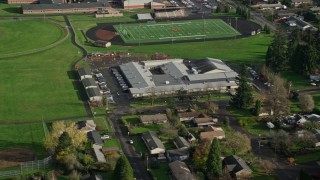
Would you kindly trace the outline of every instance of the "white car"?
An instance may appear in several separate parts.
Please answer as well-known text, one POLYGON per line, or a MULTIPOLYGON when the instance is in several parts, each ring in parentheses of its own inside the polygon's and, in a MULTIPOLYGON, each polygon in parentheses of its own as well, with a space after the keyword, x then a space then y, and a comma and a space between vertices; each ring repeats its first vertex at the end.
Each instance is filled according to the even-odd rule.
POLYGON ((101 137, 102 140, 109 139, 110 139, 110 136, 106 134, 101 137))
POLYGON ((129 140, 129 143, 132 144, 133 144, 133 140, 129 140))

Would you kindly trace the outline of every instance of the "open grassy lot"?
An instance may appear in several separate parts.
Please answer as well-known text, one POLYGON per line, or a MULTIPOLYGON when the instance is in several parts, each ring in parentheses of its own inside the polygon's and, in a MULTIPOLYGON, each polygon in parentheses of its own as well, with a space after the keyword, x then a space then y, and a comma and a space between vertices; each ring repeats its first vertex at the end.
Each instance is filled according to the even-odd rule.
POLYGON ((156 169, 151 169, 150 171, 154 179, 161 180, 166 180, 170 179, 169 177, 169 173, 170 169, 168 163, 160 163, 160 168, 156 169))
POLYGON ((121 146, 117 140, 118 139, 107 139, 109 140, 105 140, 104 143, 103 147, 119 147, 117 148, 121 149, 121 146))
POLYGON ((313 95, 313 99, 315 103, 315 108, 316 108, 320 109, 320 94, 313 94, 312 97, 313 95))
POLYGON ((0 95, 1 99, 0 108, 0 122, 42 120, 80 116, 86 115, 81 99, 85 98, 77 91, 80 84, 75 82, 76 74, 70 71, 72 63, 82 56, 76 47, 72 46, 69 38, 65 42, 49 50, 29 55, 12 58, 2 59, 0 61, 0 73, 1 77, 0 84, 0 95))
POLYGON ((288 81, 292 82, 292 87, 294 90, 298 90, 314 88, 316 87, 310 85, 310 81, 308 77, 306 76, 301 75, 301 74, 289 71, 287 72, 282 72, 281 75, 284 78, 288 81))
POLYGON ((300 163, 306 163, 314 161, 319 161, 320 159, 320 151, 318 151, 316 152, 302 155, 298 155, 295 157, 296 161, 296 163, 302 164, 300 163))
POLYGON ((37 158, 43 158, 46 156, 46 152, 43 146, 43 140, 45 136, 45 134, 42 123, 33 123, 35 124, 11 125, 0 125, 0 149, 11 148, 28 148, 32 149, 35 153, 37 158))
POLYGON ((6 4, 6 0, 0 0, 0 16, 21 16, 21 12, 20 5, 18 4, 6 4))
POLYGON ((114 27, 126 43, 151 42, 169 41, 197 39, 210 38, 232 37, 241 34, 233 28, 222 20, 220 19, 205 19, 203 20, 196 20, 167 22, 155 23, 124 24, 116 25, 114 27))
POLYGON ((52 23, 47 20, 37 19, 21 19, 17 20, 11 19, 2 19, 0 22, 0 57, 2 53, 3 54, 18 52, 23 52, 23 51, 35 49, 47 46, 57 41, 63 37, 63 31, 56 25, 52 23))

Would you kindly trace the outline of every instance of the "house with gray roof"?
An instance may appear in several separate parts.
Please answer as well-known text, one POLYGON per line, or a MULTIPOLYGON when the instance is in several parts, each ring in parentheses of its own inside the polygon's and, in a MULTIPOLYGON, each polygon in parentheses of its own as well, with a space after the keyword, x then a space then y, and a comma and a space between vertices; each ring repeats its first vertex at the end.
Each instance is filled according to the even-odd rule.
POLYGON ((188 159, 189 157, 189 150, 187 149, 174 149, 172 150, 167 150, 166 153, 167 159, 172 162, 173 161, 180 160, 178 161, 183 161, 188 159))
POLYGON ((83 85, 85 89, 92 88, 97 88, 97 84, 96 81, 92 78, 86 78, 81 80, 83 85))
POLYGON ((233 155, 231 156, 225 157, 222 162, 223 164, 223 168, 226 168, 229 173, 230 173, 231 177, 238 179, 244 179, 249 178, 252 176, 252 172, 251 168, 247 165, 245 161, 244 161, 240 158, 237 156, 233 155))
POLYGON ((80 75, 80 80, 82 80, 86 78, 93 78, 93 75, 91 74, 93 74, 91 70, 87 68, 79 68, 78 71, 79 77, 80 75))
POLYGON ((88 88, 87 90, 87 94, 89 98, 90 101, 98 101, 98 102, 102 101, 102 97, 100 92, 98 88, 88 88))
POLYGON ((175 146, 179 149, 188 149, 190 147, 190 143, 183 137, 179 136, 175 138, 174 141, 175 146))
POLYGON ((154 155, 155 154, 164 154, 165 152, 165 148, 163 144, 159 138, 157 136, 155 132, 148 131, 141 136, 148 149, 150 154, 154 155))
POLYGON ((169 163, 170 170, 172 174, 172 179, 175 180, 196 180, 195 176, 192 174, 190 170, 186 164, 187 163, 182 162, 177 160, 178 161, 176 161, 169 163))
POLYGON ((92 141, 94 143, 92 144, 101 145, 102 147, 103 143, 103 140, 102 142, 100 134, 96 131, 89 131, 87 134, 88 139, 92 141))

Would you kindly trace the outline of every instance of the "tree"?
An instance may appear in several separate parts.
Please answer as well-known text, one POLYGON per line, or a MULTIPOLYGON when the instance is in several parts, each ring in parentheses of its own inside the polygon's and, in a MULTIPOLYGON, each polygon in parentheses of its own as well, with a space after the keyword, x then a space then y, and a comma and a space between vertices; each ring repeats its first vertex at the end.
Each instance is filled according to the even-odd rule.
POLYGON ((274 166, 274 164, 268 160, 261 160, 260 159, 259 164, 262 170, 264 170, 267 175, 268 173, 268 175, 272 173, 274 166))
POLYGON ((155 105, 154 104, 154 100, 156 99, 156 89, 153 87, 152 87, 148 89, 147 92, 151 100, 151 106, 155 105))
POLYGON ((221 158, 221 151, 219 142, 217 138, 216 138, 212 141, 210 149, 208 156, 208 158, 206 162, 207 166, 207 172, 209 175, 210 176, 212 175, 216 177, 220 177, 222 174, 222 162, 220 156, 221 158))
POLYGON ((287 67, 288 61, 287 45, 286 40, 285 34, 281 31, 277 31, 272 42, 269 47, 267 51, 266 58, 266 65, 270 68, 275 72, 279 72, 287 67))
POLYGON ((300 145, 303 148, 312 148, 314 147, 316 142, 317 142, 317 139, 316 135, 311 132, 307 131, 303 131, 303 133, 302 137, 299 137, 299 136, 294 139, 296 143, 300 145))
POLYGON ((75 171, 71 171, 73 172, 69 175, 69 179, 72 180, 80 180, 81 178, 81 173, 78 172, 74 170, 75 171))
POLYGON ((133 172, 133 170, 127 158, 123 155, 121 155, 117 162, 113 175, 114 179, 125 180, 130 180, 134 179, 133 172))
POLYGON ((218 4, 216 9, 216 13, 220 13, 221 12, 221 8, 219 4, 218 4))
POLYGON ((271 131, 270 134, 269 134, 272 139, 272 145, 276 152, 286 152, 291 142, 289 136, 289 134, 283 130, 278 130, 280 131, 271 131))
POLYGON ((318 122, 308 121, 304 123, 303 124, 303 128, 307 130, 320 129, 320 124, 318 122))
POLYGON ((242 134, 239 132, 233 132, 227 137, 225 142, 225 146, 231 150, 233 154, 244 154, 250 151, 251 151, 251 142, 249 138, 244 134, 242 134))
POLYGON ((179 126, 178 134, 183 137, 188 137, 186 136, 190 133, 189 132, 185 126, 186 125, 182 124, 179 126))
POLYGON ((270 34, 271 32, 271 31, 268 25, 266 24, 263 29, 264 30, 266 34, 270 34))
POLYGON ((239 86, 236 91, 236 93, 231 99, 231 103, 232 105, 241 109, 245 109, 250 107, 253 101, 252 89, 248 83, 247 76, 247 72, 245 68, 245 66, 243 66, 241 71, 240 74, 239 86))
POLYGON ((299 96, 299 101, 301 110, 306 113, 312 112, 314 108, 314 101, 312 96, 307 94, 306 94, 299 96))
POLYGON ((299 49, 298 47, 301 40, 301 33, 299 29, 297 28, 295 28, 290 35, 288 45, 288 55, 289 63, 291 68, 296 70, 300 67, 297 67, 299 63, 299 59, 296 58, 297 52, 296 54, 296 50, 300 50, 299 49))
POLYGON ((228 6, 224 6, 224 11, 225 13, 229 13, 230 9, 230 7, 228 6))
POLYGON ((197 169, 204 171, 206 170, 206 163, 208 156, 208 155, 210 148, 210 141, 205 139, 204 141, 203 139, 195 149, 194 154, 193 152, 193 157, 192 159, 194 164, 197 169))
POLYGON ((72 150, 70 147, 72 146, 72 142, 71 138, 67 132, 63 132, 63 133, 59 138, 59 143, 56 148, 56 153, 58 153, 69 148, 71 149, 68 150, 72 150))
POLYGON ((164 127, 160 129, 160 133, 164 136, 170 139, 172 139, 178 135, 178 130, 172 126, 171 126, 168 124, 164 124, 164 127))
POLYGON ((266 104, 270 107, 271 111, 273 113, 272 117, 274 121, 277 117, 278 117, 289 114, 290 108, 288 97, 288 91, 285 86, 285 81, 280 77, 276 75, 273 75, 270 81, 271 85, 271 86, 268 92, 267 93, 266 104))
POLYGON ((261 101, 260 100, 256 100, 255 105, 255 115, 258 116, 259 116, 259 115, 261 112, 261 101))

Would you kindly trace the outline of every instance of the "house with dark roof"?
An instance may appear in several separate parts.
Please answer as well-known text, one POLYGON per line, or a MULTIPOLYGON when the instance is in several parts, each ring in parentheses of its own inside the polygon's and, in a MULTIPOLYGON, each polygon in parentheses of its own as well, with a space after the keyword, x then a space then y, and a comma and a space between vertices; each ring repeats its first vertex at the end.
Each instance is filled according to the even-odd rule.
POLYGON ((309 5, 313 4, 313 1, 311 0, 291 0, 292 5, 296 7, 298 7, 302 5, 302 4, 306 4, 309 5))
POLYGON ((154 155, 155 154, 164 154, 165 152, 165 148, 163 144, 159 138, 157 136, 155 132, 148 131, 141 136, 148 149, 150 154, 154 155))
POLYGON ((88 139, 92 141, 94 143, 92 144, 101 145, 102 147, 103 143, 103 140, 102 142, 100 134, 96 131, 89 131, 87 134, 88 139))
POLYGON ((87 90, 87 94, 89 98, 90 101, 98 101, 98 102, 102 101, 102 97, 100 92, 98 88, 88 88, 87 90))
POLYGON ((169 163, 169 167, 172 174, 172 179, 175 180, 197 180, 191 172, 187 165, 183 162, 176 160, 178 161, 176 161, 169 163))
POLYGON ((189 158, 189 150, 187 149, 175 149, 171 150, 167 150, 166 153, 167 159, 172 162, 173 161, 180 160, 178 161, 183 161, 189 158))
POLYGON ((249 178, 252 176, 252 171, 250 167, 240 158, 237 156, 233 155, 231 156, 226 157, 222 160, 223 168, 225 168, 230 173, 231 177, 238 179, 242 179, 249 178))
POLYGON ((192 121, 199 127, 205 127, 214 125, 216 122, 215 123, 212 117, 205 117, 203 118, 196 118, 192 121))
POLYGON ((183 113, 178 113, 179 120, 182 122, 185 121, 191 121, 196 117, 198 117, 200 113, 196 112, 181 112, 183 113))
POLYGON ((174 141, 175 146, 179 149, 188 149, 190 147, 190 143, 183 137, 179 136, 175 138, 174 141))
POLYGON ((146 124, 162 124, 167 122, 168 120, 167 116, 166 114, 162 114, 158 113, 160 114, 150 115, 141 115, 140 118, 141 123, 146 124))
POLYGON ((92 78, 84 78, 86 79, 82 79, 82 83, 85 89, 92 88, 97 88, 97 84, 95 80, 92 78))
POLYGON ((80 80, 87 78, 93 78, 93 75, 91 74, 93 74, 91 70, 87 68, 79 68, 78 71, 79 77, 80 75, 80 80))
POLYGON ((94 121, 92 120, 88 120, 84 121, 80 121, 76 123, 77 127, 79 130, 87 132, 96 130, 96 125, 94 121))

